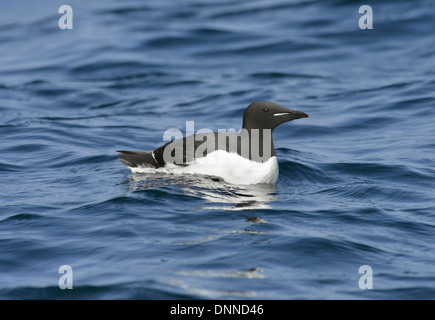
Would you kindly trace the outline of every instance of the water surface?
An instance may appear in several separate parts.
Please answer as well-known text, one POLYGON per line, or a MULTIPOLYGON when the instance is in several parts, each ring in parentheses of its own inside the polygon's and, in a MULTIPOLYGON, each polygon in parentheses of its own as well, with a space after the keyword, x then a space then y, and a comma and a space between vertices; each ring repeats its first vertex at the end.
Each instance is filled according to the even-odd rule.
POLYGON ((45 1, 4 2, 0 17, 0 299, 435 299, 435 164, 434 157, 435 47, 434 1, 424 0, 402 2, 337 0, 331 1, 168 1, 67 1, 74 11, 74 30, 59 30, 57 9, 65 2, 45 1), (204 177, 132 174, 117 160, 116 149, 151 150, 161 145, 164 131, 170 128, 185 129, 185 121, 195 120, 195 128, 240 128, 244 107, 256 100, 270 100, 308 113, 311 117, 280 126, 274 134, 280 170, 278 185, 235 186, 204 177), (360 30, 358 8, 365 3, 373 6, 374 30, 360 30), (74 290, 59 290, 59 266, 70 265, 74 273, 74 290), (372 266, 374 290, 361 290, 358 285, 360 265, 372 266))

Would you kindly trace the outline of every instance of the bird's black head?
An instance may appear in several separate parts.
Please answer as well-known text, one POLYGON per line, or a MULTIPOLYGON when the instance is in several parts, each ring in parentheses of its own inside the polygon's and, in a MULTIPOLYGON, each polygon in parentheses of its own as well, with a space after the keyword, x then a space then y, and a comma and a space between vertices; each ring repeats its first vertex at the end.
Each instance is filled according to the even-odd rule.
POLYGON ((306 113, 289 109, 272 102, 266 101, 259 101, 251 104, 247 107, 244 113, 243 120, 243 128, 248 129, 270 129, 272 130, 279 125, 285 122, 291 121, 297 119, 309 117, 306 113))

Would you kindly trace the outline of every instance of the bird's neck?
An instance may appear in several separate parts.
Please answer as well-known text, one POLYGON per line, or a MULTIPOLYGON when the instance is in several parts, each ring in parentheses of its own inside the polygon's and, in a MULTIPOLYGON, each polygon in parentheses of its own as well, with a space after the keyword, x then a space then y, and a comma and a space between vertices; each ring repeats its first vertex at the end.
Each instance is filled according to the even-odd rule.
POLYGON ((249 136, 250 146, 250 159, 253 160, 260 159, 260 162, 267 161, 271 157, 276 156, 276 152, 274 146, 272 134, 272 129, 245 128, 244 128, 249 136))

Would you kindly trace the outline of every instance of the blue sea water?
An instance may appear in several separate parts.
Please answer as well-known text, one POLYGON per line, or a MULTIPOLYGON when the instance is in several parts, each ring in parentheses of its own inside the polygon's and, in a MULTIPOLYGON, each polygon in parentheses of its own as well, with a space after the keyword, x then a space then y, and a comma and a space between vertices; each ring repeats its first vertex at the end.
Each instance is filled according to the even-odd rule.
POLYGON ((431 0, 404 1, 302 0, 204 1, 200 0, 56 1, 2 1, 0 18, 0 299, 435 299, 435 36, 435 3, 431 0), (185 131, 185 121, 195 121, 195 128, 240 128, 244 107, 256 100, 268 100, 308 113, 311 117, 280 126, 274 134, 280 173, 277 185, 238 186, 195 176, 143 175, 130 173, 118 160, 116 150, 152 150, 163 144, 163 133, 171 127, 185 131), (361 30, 358 26, 360 5, 372 5, 374 21, 373 30, 361 30), (65 3, 73 8, 73 30, 60 30, 58 8, 65 3), (61 290, 58 285, 61 265, 70 265, 73 271, 73 290, 61 290), (373 271, 373 290, 361 290, 359 267, 369 264, 373 271))

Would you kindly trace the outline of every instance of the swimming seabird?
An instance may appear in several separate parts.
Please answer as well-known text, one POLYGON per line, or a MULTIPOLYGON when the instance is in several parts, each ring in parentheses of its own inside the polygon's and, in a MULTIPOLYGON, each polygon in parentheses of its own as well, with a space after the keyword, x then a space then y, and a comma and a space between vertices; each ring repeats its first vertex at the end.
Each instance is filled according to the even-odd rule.
POLYGON ((239 133, 225 132, 215 132, 196 134, 173 141, 167 143, 153 151, 117 151, 121 162, 133 172, 158 172, 203 174, 211 176, 217 176, 228 182, 238 184, 276 183, 278 176, 278 167, 272 135, 273 130, 280 124, 297 119, 309 117, 306 113, 289 109, 269 101, 259 101, 250 104, 246 109, 243 116, 243 126, 239 133))

